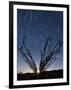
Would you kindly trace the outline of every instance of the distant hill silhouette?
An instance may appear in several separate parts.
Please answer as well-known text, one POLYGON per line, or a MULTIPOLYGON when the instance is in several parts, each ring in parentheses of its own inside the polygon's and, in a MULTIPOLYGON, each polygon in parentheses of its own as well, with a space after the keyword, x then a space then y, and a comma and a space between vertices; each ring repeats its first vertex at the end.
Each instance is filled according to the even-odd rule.
POLYGON ((39 73, 18 73, 17 76, 17 80, 29 80, 42 79, 50 79, 63 78, 63 70, 62 69, 60 70, 47 71, 39 73))

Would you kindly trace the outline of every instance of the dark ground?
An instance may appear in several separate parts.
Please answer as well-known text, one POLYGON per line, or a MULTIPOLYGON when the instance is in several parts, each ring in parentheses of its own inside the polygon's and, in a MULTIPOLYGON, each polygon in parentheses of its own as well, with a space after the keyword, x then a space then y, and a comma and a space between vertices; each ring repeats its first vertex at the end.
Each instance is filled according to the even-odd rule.
POLYGON ((42 79, 50 79, 63 78, 63 70, 54 70, 52 71, 46 71, 41 73, 35 74, 37 73, 24 73, 26 74, 21 73, 17 74, 17 80, 29 80, 42 79))

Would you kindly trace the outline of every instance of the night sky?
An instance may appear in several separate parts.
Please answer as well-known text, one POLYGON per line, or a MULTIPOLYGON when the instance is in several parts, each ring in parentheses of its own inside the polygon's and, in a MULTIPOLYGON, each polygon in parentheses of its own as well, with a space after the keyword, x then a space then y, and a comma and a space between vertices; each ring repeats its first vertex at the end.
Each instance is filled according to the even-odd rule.
MULTIPOLYGON (((21 47, 22 43, 23 43, 22 40, 25 35, 26 40, 25 38, 25 43, 27 47, 30 51, 35 62, 37 66, 38 67, 39 67, 40 57, 41 59, 40 54, 40 50, 43 48, 45 39, 48 37, 51 37, 52 38, 52 42, 51 40, 50 44, 53 49, 56 43, 59 39, 62 40, 63 40, 63 12, 61 11, 47 11, 31 10, 17 9, 17 47, 21 47)), ((17 72, 24 72, 24 73, 28 72, 32 72, 32 71, 28 65, 23 58, 20 52, 18 50, 17 55, 17 72)), ((48 70, 64 69, 63 68, 63 48, 62 48, 61 52, 58 56, 57 54, 56 61, 54 63, 48 70)))

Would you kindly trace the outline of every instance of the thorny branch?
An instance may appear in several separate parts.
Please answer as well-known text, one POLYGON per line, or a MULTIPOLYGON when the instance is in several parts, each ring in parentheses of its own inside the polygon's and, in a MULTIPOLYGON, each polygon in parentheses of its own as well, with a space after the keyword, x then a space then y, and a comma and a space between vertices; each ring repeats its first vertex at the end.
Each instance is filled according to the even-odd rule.
POLYGON ((21 53, 24 59, 28 64, 31 69, 32 69, 34 73, 37 73, 37 68, 33 58, 30 51, 29 50, 26 46, 25 43, 25 38, 23 38, 22 42, 23 40, 23 43, 20 48, 17 49, 21 52, 21 53), (23 47, 25 48, 27 53, 24 52, 23 47))
POLYGON ((46 70, 47 67, 47 69, 55 62, 56 58, 57 54, 58 56, 58 53, 60 53, 63 42, 59 40, 58 42, 52 50, 51 47, 48 55, 47 53, 45 57, 45 55, 47 47, 49 44, 48 43, 49 39, 46 40, 48 41, 46 41, 42 52, 41 53, 41 58, 39 67, 39 71, 42 72, 46 70))

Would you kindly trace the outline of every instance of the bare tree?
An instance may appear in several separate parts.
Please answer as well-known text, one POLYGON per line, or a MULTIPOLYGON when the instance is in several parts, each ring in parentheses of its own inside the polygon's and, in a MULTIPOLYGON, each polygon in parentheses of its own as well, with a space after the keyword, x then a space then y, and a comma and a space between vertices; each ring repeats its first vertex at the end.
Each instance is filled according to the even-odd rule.
MULTIPOLYGON (((58 40, 58 41, 53 49, 52 48, 49 44, 51 39, 50 37, 46 39, 45 44, 41 52, 41 58, 39 66, 39 71, 40 73, 46 71, 46 69, 47 69, 55 62, 56 58, 56 56, 60 53, 63 42, 60 40, 58 40), (46 51, 47 51, 48 48, 49 50, 48 55, 46 51)), ((22 40, 23 43, 22 44, 20 48, 18 46, 18 49, 23 57, 23 58, 27 63, 31 69, 32 69, 34 73, 37 73, 37 67, 32 56, 30 50, 26 47, 25 40, 25 36, 22 40), (26 54, 25 51, 23 49, 24 47, 26 51, 26 54)))

